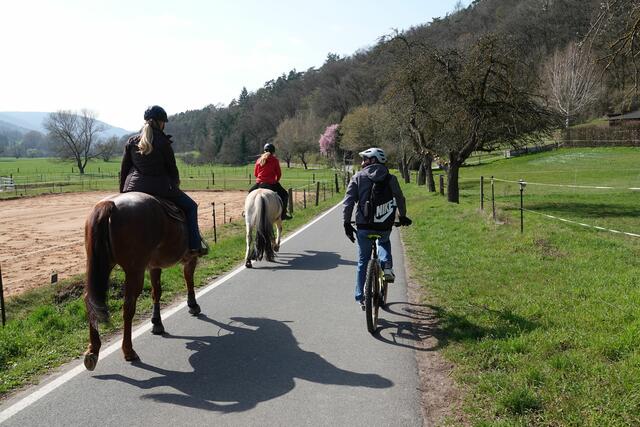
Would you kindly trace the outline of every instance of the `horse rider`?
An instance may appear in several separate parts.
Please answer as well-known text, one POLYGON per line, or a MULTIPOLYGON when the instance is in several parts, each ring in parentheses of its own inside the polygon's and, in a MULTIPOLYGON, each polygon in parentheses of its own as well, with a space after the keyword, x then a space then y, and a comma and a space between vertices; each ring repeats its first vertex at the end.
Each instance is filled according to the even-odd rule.
POLYGON ((184 211, 188 228, 189 251, 191 255, 202 256, 208 254, 208 247, 201 237, 198 226, 197 203, 179 188, 180 180, 170 135, 164 133, 165 125, 168 121, 167 113, 162 107, 155 105, 148 108, 144 113, 144 124, 140 134, 130 137, 126 144, 121 164, 120 181, 120 192, 142 192, 171 201, 184 211))
POLYGON ((384 151, 379 148, 370 148, 358 154, 362 159, 362 170, 355 174, 348 185, 343 203, 343 223, 346 236, 354 243, 357 238, 358 254, 358 259, 355 292, 355 300, 364 308, 364 300, 363 289, 365 280, 367 265, 371 255, 373 241, 367 237, 371 234, 376 234, 381 236, 378 240, 378 253, 385 277, 388 282, 393 282, 395 278, 393 270, 390 236, 393 220, 382 228, 376 224, 372 224, 365 214, 364 208, 370 198, 374 182, 379 183, 385 182, 389 186, 399 213, 399 225, 408 226, 413 222, 406 216, 406 206, 405 199, 396 177, 390 173, 386 165, 386 157, 384 151), (351 225, 352 213, 357 204, 355 219, 357 230, 351 225))
POLYGON ((259 188, 263 188, 271 190, 278 194, 282 203, 282 210, 281 219, 286 221, 293 218, 287 214, 288 199, 289 197, 287 190, 283 188, 279 182, 282 174, 279 161, 275 155, 275 146, 268 142, 264 147, 263 153, 256 161, 254 169, 254 175, 256 178, 256 183, 249 189, 249 193, 259 188))

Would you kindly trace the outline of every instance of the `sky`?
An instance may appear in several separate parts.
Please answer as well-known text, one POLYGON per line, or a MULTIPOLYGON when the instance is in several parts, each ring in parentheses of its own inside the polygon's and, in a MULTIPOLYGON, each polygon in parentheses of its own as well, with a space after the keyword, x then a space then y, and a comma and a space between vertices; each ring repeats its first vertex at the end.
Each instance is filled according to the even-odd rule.
MULTIPOLYGON (((169 115, 214 104, 228 105, 245 86, 249 92, 257 91, 266 82, 294 69, 300 71, 321 67, 329 52, 345 56, 374 45, 380 36, 429 22, 435 17, 443 17, 454 10, 458 0, 327 0, 323 1, 263 0, 141 0, 8 0, 3 3, 0 18, 0 111, 23 111, 92 110, 99 120, 131 131, 141 128, 145 107, 155 104, 163 106, 169 115)), ((465 7, 471 0, 461 0, 465 7)))

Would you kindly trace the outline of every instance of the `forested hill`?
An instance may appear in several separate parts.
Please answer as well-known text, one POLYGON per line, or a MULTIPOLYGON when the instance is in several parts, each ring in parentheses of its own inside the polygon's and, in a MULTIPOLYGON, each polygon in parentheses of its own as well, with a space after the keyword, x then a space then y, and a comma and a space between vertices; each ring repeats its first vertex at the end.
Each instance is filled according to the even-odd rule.
MULTIPOLYGON (((345 58, 330 53, 321 68, 302 71, 293 70, 269 81, 254 93, 240 87, 238 98, 226 106, 209 106, 201 110, 183 112, 172 117, 167 131, 175 136, 177 151, 200 151, 202 160, 229 163, 242 163, 259 152, 264 142, 275 141, 281 149, 278 154, 294 159, 301 158, 318 151, 318 138, 328 125, 358 118, 349 116, 361 108, 388 104, 403 75, 399 68, 407 69, 418 65, 403 49, 398 37, 382 34, 378 44, 367 50, 356 52, 345 58)), ((453 11, 449 15, 404 31, 396 35, 407 42, 430 46, 442 50, 471 48, 484 34, 498 34, 519 58, 533 68, 539 68, 540 80, 544 85, 542 68, 555 52, 564 48, 571 42, 588 42, 594 56, 606 56, 603 50, 618 34, 615 30, 593 31, 593 24, 602 12, 602 0, 475 0, 470 6, 453 11)), ((632 78, 629 62, 617 60, 607 70, 602 83, 606 89, 599 94, 598 98, 575 117, 587 117, 631 108, 627 90, 632 78)), ((635 5, 634 0, 605 2, 626 5, 635 5)), ((626 22, 619 21, 620 32, 626 22)), ((615 28, 615 21, 615 16, 609 28, 615 28)))

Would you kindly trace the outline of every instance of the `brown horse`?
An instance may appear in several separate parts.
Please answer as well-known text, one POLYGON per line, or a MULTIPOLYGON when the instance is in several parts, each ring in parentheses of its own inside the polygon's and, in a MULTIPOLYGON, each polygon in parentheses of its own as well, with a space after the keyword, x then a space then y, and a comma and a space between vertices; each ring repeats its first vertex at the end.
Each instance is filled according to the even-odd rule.
POLYGON ((183 272, 187 287, 189 312, 196 316, 201 312, 195 298, 193 277, 198 258, 189 254, 186 223, 170 217, 158 199, 144 193, 130 192, 108 197, 97 203, 85 223, 85 246, 87 257, 87 281, 84 298, 89 320, 90 343, 85 354, 84 363, 87 370, 93 370, 97 363, 101 343, 98 331, 98 322, 107 320, 109 315, 106 303, 110 273, 116 264, 121 266, 125 274, 123 315, 124 329, 122 348, 125 360, 132 361, 140 359, 132 347, 131 335, 132 321, 135 311, 137 299, 143 289, 145 270, 149 270, 152 287, 153 310, 152 321, 154 334, 162 334, 164 330, 160 316, 160 306, 161 288, 160 283, 161 269, 182 262, 184 266, 183 272))

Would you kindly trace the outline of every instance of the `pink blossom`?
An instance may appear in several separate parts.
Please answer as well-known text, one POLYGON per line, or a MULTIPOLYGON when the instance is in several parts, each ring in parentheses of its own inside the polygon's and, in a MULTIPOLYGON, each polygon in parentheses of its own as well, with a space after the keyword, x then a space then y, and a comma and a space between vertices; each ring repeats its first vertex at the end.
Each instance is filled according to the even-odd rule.
POLYGON ((325 132, 321 136, 319 140, 320 152, 325 155, 327 154, 335 148, 338 132, 339 124, 333 124, 326 127, 325 132))

